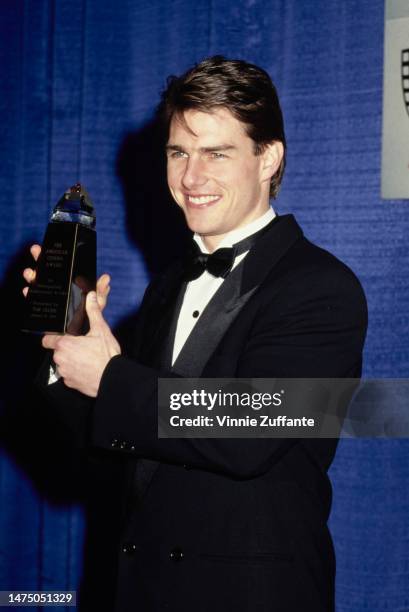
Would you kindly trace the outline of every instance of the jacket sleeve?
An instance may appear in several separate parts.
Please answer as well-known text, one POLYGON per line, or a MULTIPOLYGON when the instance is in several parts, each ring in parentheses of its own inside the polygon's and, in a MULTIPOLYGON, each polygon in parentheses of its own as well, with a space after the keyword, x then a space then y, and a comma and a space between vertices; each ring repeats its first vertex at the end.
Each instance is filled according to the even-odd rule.
POLYGON ((59 421, 65 427, 79 449, 83 449, 88 446, 90 419, 95 400, 73 389, 68 388, 61 378, 50 384, 50 365, 52 365, 52 351, 48 351, 41 366, 34 379, 34 385, 40 393, 44 401, 55 411, 59 421))
MULTIPOLYGON (((303 297, 280 302, 277 298, 272 302, 266 302, 259 314, 239 359, 236 376, 245 378, 258 377, 317 377, 360 377, 362 348, 366 327, 366 302, 359 284, 353 275, 343 274, 340 279, 320 278, 319 289, 311 290, 309 279, 305 279, 306 291, 296 292, 303 297)), ((123 356, 115 356, 108 364, 103 374, 93 416, 92 441, 95 445, 118 452, 126 452, 145 458, 218 472, 237 478, 250 478, 266 472, 297 441, 293 439, 216 439, 192 438, 168 439, 158 438, 157 395, 158 377, 168 378, 173 375, 168 372, 159 372, 123 356)))

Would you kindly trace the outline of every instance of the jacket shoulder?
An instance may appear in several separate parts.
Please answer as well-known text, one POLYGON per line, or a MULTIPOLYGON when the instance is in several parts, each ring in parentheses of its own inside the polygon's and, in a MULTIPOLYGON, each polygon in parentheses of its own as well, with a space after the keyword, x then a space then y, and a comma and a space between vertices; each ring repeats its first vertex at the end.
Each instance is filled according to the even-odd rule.
POLYGON ((339 293, 348 293, 360 298, 366 303, 365 295, 360 281, 351 268, 330 252, 316 245, 303 237, 289 250, 278 266, 277 272, 280 277, 286 277, 287 281, 292 280, 304 289, 325 291, 330 289, 339 293))
POLYGON ((367 329, 368 312, 365 294, 361 284, 354 272, 343 262, 331 253, 302 237, 291 247, 283 257, 271 270, 260 289, 260 313, 268 320, 293 321, 315 321, 317 325, 340 321, 359 327, 363 330, 367 329))

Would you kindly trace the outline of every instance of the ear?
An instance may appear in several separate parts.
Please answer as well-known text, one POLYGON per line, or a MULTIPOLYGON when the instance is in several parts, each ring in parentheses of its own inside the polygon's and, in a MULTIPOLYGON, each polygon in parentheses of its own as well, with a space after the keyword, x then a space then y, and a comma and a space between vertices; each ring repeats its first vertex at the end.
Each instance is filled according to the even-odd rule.
POLYGON ((261 169, 261 176, 262 182, 266 181, 270 181, 272 176, 275 174, 278 169, 283 158, 284 153, 284 149, 282 141, 275 141, 265 147, 266 148, 261 155, 262 160, 261 169))

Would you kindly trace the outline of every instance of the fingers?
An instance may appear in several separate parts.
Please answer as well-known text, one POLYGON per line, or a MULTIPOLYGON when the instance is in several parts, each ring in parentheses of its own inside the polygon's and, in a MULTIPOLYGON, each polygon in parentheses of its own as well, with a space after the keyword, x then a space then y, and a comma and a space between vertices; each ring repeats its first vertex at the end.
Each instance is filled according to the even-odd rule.
POLYGON ((36 276, 36 274, 34 270, 30 268, 25 268, 23 272, 23 276, 26 281, 26 282, 30 283, 33 282, 36 276))
POLYGON ((42 339, 42 346, 47 349, 50 349, 55 350, 57 347, 59 342, 63 337, 62 335, 52 334, 45 334, 42 339))
MULTIPOLYGON (((110 291, 110 277, 108 274, 104 274, 97 280, 96 287, 97 299, 98 305, 101 311, 103 310, 106 305, 107 301, 107 297, 110 291)), ((75 279, 75 284, 86 294, 90 291, 89 280, 85 277, 77 276, 75 279)))
MULTIPOLYGON (((30 268, 26 268, 23 272, 23 276, 26 282, 30 284, 35 280, 36 274, 34 270, 30 268)), ((22 291, 25 298, 26 297, 29 289, 29 287, 25 286, 22 291)))
POLYGON ((107 325, 102 315, 100 307, 97 300, 97 296, 96 292, 92 291, 87 294, 86 303, 86 310, 89 320, 90 329, 89 334, 93 335, 94 333, 98 333, 103 328, 107 325))
POLYGON ((102 274, 97 281, 96 289, 98 305, 102 311, 106 305, 108 296, 110 291, 110 276, 107 274, 102 274))
MULTIPOLYGON (((23 271, 23 276, 26 282, 30 284, 34 281, 36 277, 36 273, 34 269, 30 268, 25 268, 23 271)), ((36 262, 41 252, 41 246, 37 244, 31 245, 30 252, 36 262)), ((28 292, 28 287, 24 287, 22 291, 24 296, 26 297, 28 292)))
POLYGON ((105 273, 98 278, 97 283, 97 293, 103 295, 108 293, 110 289, 110 280, 111 280, 109 275, 105 273))
POLYGON ((30 251, 36 262, 41 252, 41 246, 37 244, 33 244, 30 249, 30 251))

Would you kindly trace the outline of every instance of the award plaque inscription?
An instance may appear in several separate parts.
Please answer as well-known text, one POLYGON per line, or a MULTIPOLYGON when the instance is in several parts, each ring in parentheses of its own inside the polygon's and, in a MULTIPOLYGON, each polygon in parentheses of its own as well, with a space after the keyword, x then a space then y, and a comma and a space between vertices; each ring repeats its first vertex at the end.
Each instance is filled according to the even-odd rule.
POLYGON ((85 189, 79 183, 67 190, 55 206, 43 240, 41 253, 36 265, 36 277, 27 294, 23 331, 38 333, 70 333, 76 335, 87 332, 88 320, 85 311, 85 299, 88 292, 96 289, 96 234, 95 227, 96 221, 94 208, 85 189))

